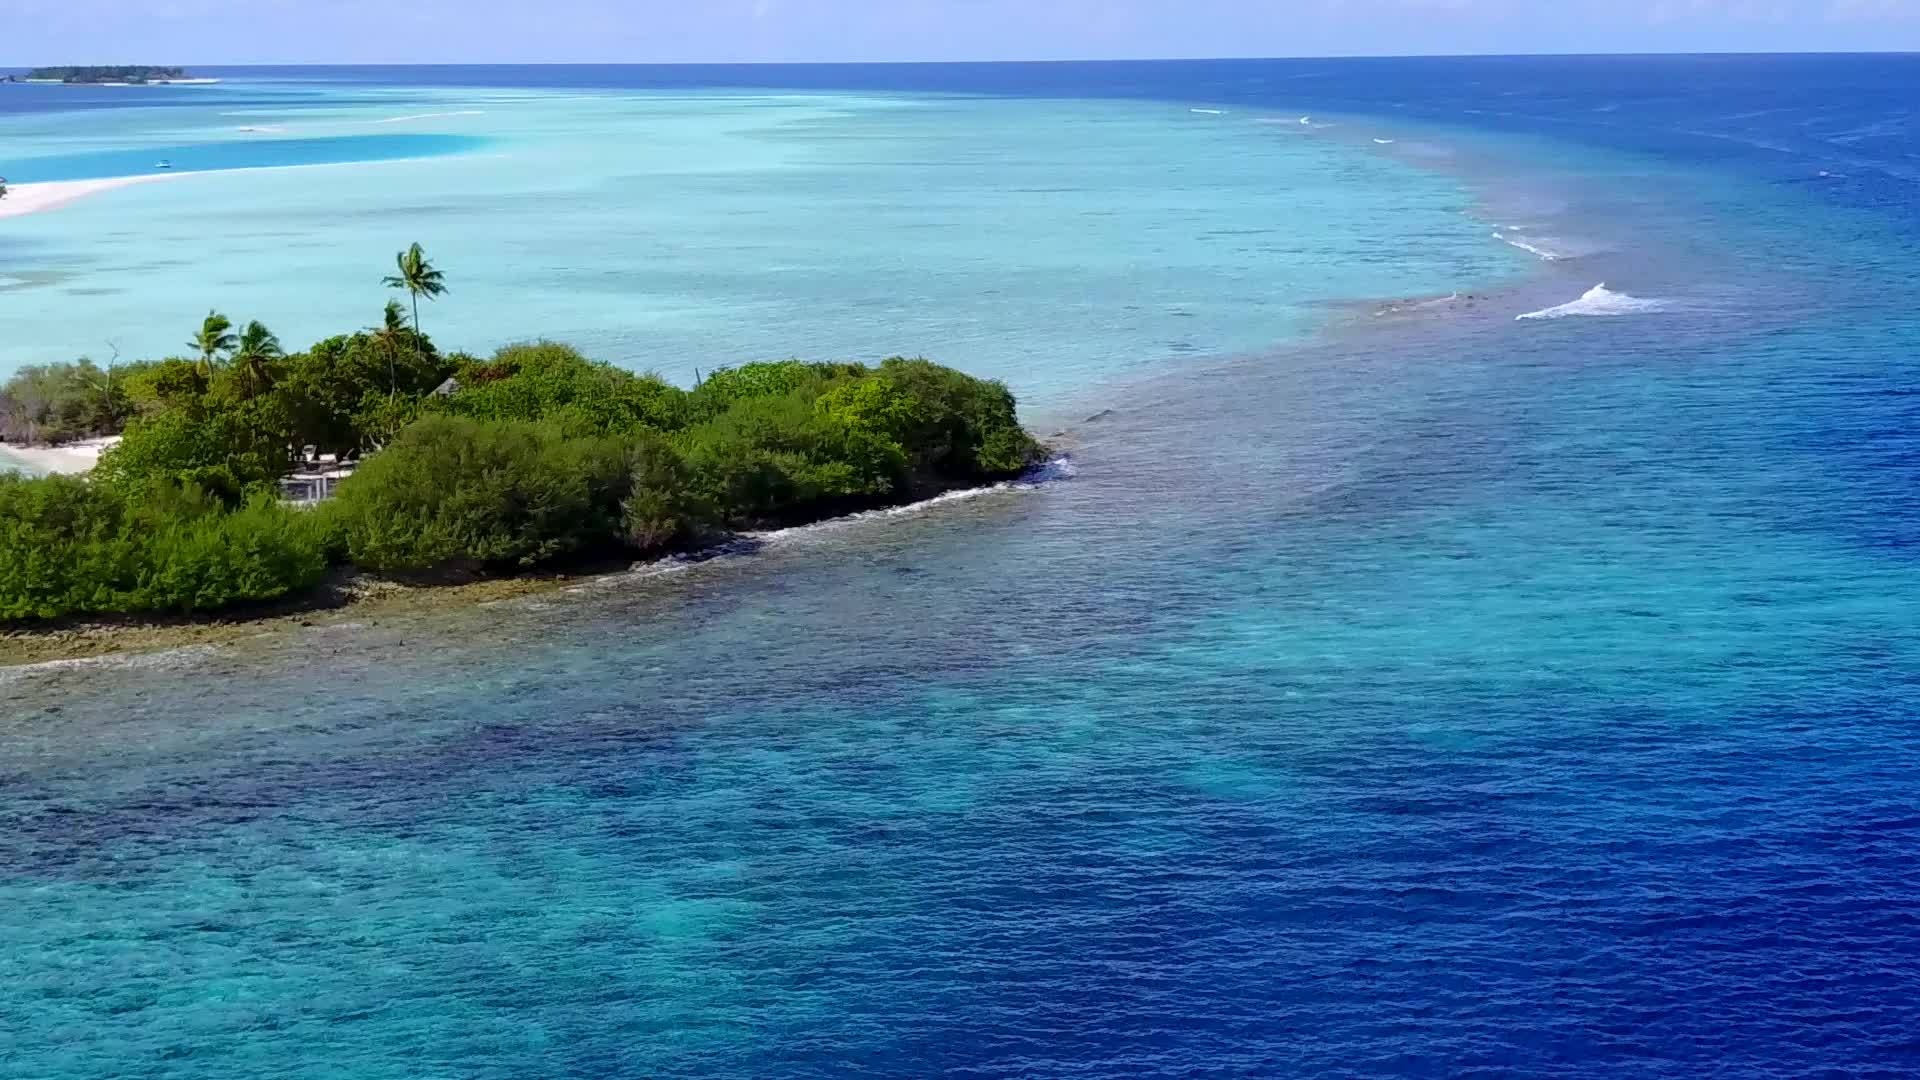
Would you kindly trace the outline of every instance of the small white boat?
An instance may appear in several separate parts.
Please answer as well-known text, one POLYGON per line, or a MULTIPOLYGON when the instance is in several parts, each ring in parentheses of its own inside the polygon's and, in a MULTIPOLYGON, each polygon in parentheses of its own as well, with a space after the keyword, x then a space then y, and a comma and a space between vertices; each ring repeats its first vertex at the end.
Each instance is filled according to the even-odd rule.
POLYGON ((171 160, 162 159, 156 163, 154 167, 163 170, 172 168, 171 160))

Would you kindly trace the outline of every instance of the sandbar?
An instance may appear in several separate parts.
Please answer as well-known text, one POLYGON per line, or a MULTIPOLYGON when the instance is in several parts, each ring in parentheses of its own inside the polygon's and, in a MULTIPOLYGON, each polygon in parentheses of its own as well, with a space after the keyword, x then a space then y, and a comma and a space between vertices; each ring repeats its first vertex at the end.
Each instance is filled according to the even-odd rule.
POLYGON ((0 219, 23 216, 60 207, 90 195, 134 185, 171 178, 174 174, 154 174, 78 180, 37 182, 8 185, 5 197, 0 199, 0 219))

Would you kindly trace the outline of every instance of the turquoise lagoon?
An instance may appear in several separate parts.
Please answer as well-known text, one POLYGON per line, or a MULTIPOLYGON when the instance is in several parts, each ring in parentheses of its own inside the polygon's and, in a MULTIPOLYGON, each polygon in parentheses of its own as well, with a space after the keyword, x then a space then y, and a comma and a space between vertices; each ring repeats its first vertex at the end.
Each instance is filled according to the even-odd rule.
POLYGON ((207 307, 270 323, 290 345, 376 322, 392 252, 418 239, 448 272, 453 291, 421 316, 443 345, 476 351, 542 335, 569 341, 596 356, 689 382, 697 370, 749 360, 921 354, 1006 381, 1036 404, 1166 358, 1228 355, 1296 336, 1320 322, 1331 299, 1439 293, 1517 273, 1527 257, 1490 241, 1463 188, 1430 171, 1244 117, 1196 113, 1181 104, 812 93, 328 89, 204 87, 178 107, 0 117, 6 169, 16 182, 146 170, 160 156, 185 169, 296 162, 288 155, 392 157, 318 168, 216 171, 110 192, 0 226, 0 312, 8 324, 0 368, 83 355, 168 355, 207 307))
MULTIPOLYGON (((0 671, 0 1002, 11 1069, 34 1077, 1074 1077, 1905 1077, 1920 1063, 1920 860, 1920 475, 1911 93, 1920 59, 1718 58, 1343 61, 697 71, 360 71, 327 90, 227 85, 254 126, 484 110, 407 123, 494 140, 485 151, 370 166, 187 177, 0 224, 9 259, 99 256, 113 238, 202 231, 230 258, 119 278, 119 303, 192 313, 231 290, 233 314, 364 319, 399 223, 445 258, 457 291, 430 313, 460 345, 542 329, 680 378, 721 356, 921 351, 1009 378, 1066 451, 1047 477, 921 508, 766 536, 723 558, 643 568, 528 601, 265 636, 224 648, 0 671), (358 302, 268 266, 370 284, 358 302), (651 143, 612 137, 653 115, 651 143)), ((95 126, 201 143, 213 106, 20 120, 48 152, 95 126)), ((68 280, 0 294, 11 324, 54 340, 68 280)))

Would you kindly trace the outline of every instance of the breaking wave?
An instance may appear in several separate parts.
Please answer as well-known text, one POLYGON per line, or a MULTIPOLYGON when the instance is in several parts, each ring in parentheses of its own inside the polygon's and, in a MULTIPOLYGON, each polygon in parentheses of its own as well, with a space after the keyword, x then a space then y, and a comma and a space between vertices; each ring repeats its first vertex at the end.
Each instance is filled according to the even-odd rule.
POLYGON ((1615 316, 1666 310, 1672 305, 1666 300, 1635 297, 1610 290, 1602 283, 1589 290, 1576 300, 1552 307, 1516 316, 1516 321, 1546 320, 1580 316, 1615 316))

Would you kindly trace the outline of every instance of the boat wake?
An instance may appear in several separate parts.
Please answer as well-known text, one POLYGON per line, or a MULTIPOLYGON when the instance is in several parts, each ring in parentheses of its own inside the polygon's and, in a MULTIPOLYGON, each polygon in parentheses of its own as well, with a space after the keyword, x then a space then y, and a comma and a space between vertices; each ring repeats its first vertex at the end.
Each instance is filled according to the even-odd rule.
POLYGON ((1672 306, 1668 300, 1640 298, 1609 290, 1603 282, 1589 290, 1578 299, 1564 304, 1516 316, 1516 321, 1545 320, 1586 316, 1616 316, 1667 310, 1672 306))

